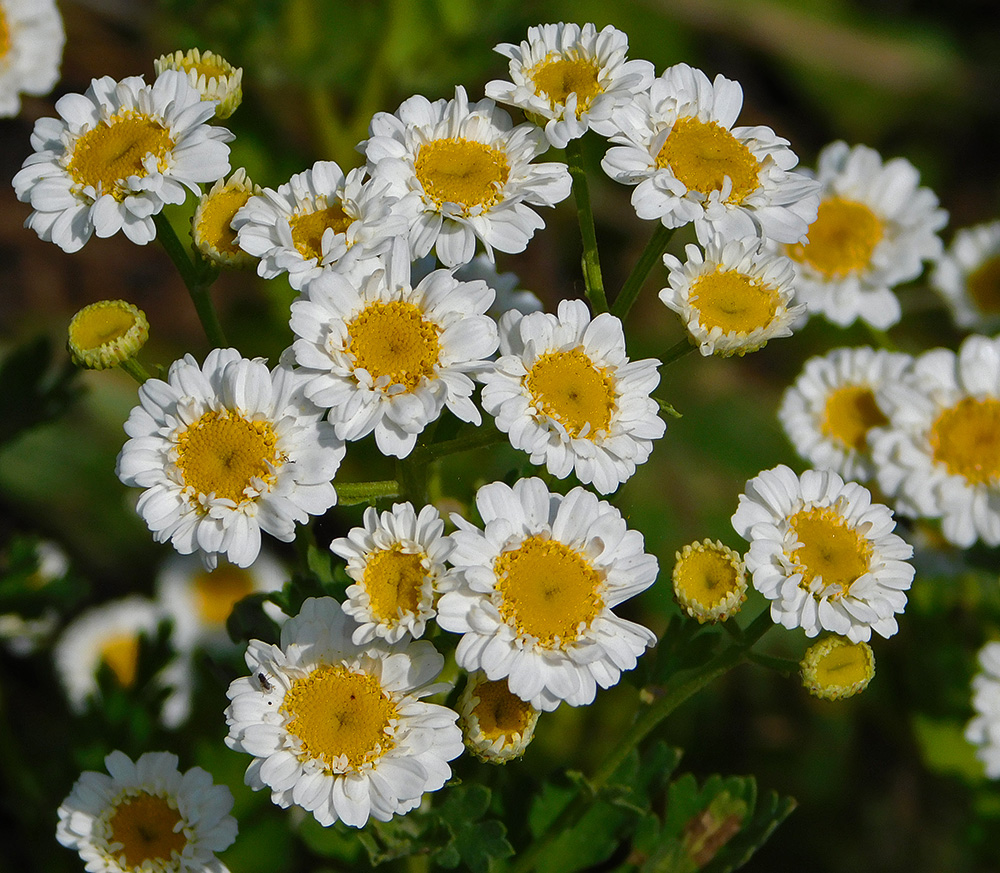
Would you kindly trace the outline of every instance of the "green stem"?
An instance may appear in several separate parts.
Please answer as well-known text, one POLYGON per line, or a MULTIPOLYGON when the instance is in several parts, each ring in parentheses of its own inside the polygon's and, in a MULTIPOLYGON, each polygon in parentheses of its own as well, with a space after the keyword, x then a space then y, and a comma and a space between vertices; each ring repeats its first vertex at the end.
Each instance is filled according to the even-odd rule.
POLYGON ((565 150, 569 169, 573 182, 573 191, 575 196, 583 246, 582 266, 587 296, 595 313, 608 312, 608 307, 599 260, 595 228, 588 184, 584 167, 581 140, 575 139, 568 142, 565 150))
POLYGON ((685 356, 696 348, 690 341, 689 338, 685 337, 677 342, 667 350, 661 358, 661 365, 665 367, 685 356))
POLYGON ((336 483, 335 487, 339 505, 351 505, 361 503, 372 502, 378 498, 396 497, 400 495, 400 483, 396 480, 382 480, 378 481, 336 483))
POLYGON ((193 263, 185 246, 181 243, 168 219, 162 212, 153 216, 158 239, 177 268, 188 290, 197 313, 212 347, 223 348, 229 346, 209 294, 209 290, 219 273, 217 266, 200 257, 193 263))
POLYGON ((899 352, 898 347, 886 331, 874 327, 864 321, 862 322, 878 348, 893 352, 899 352))
POLYGON ((656 263, 660 262, 674 232, 674 228, 666 228, 659 221, 647 245, 621 289, 611 308, 612 313, 624 321, 638 296, 645 281, 653 267, 656 263))
POLYGON ((152 377, 139 362, 136 358, 130 358, 120 362, 118 366, 136 380, 140 385, 152 377))
POLYGON ((400 495, 418 507, 426 504, 427 480, 427 464, 417 452, 413 452, 409 457, 396 460, 396 473, 400 488, 400 495))
POLYGON ((421 463, 426 463, 461 452, 502 443, 507 439, 507 435, 499 431, 495 427, 483 426, 477 428, 470 433, 454 439, 419 447, 413 452, 413 457, 421 463))
POLYGON ((518 856, 516 862, 510 866, 508 873, 528 873, 533 870, 541 853, 581 818, 602 789, 637 745, 676 709, 701 689, 748 658, 752 647, 773 624, 768 608, 744 630, 742 642, 731 645, 699 668, 689 671, 667 687, 666 691, 643 712, 621 739, 588 782, 586 791, 579 791, 542 834, 518 856))

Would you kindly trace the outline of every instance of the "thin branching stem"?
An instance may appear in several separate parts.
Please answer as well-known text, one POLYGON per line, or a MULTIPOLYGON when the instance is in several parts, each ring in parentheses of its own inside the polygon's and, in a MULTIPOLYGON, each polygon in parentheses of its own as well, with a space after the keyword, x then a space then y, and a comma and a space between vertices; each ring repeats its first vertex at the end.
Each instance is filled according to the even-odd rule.
POLYGON ((590 197, 589 187, 583 163, 583 155, 580 139, 568 141, 566 148, 567 163, 573 182, 573 191, 575 196, 583 248, 582 268, 587 296, 595 314, 609 311, 604 287, 598 252, 595 227, 590 197))

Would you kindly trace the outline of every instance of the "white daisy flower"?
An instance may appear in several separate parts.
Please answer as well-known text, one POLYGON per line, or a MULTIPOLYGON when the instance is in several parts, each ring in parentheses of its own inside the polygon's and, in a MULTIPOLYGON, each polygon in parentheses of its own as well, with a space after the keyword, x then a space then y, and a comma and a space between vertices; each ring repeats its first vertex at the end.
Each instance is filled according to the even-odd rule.
POLYGON ((567 167, 561 163, 530 163, 549 147, 544 134, 530 122, 514 127, 509 115, 488 98, 469 105, 464 88, 457 86, 454 99, 431 102, 418 94, 403 102, 395 114, 377 112, 370 124, 370 137, 363 145, 371 176, 390 185, 389 192, 402 198, 414 191, 413 207, 410 243, 413 257, 421 257, 434 249, 440 262, 449 268, 471 261, 478 238, 491 258, 494 250, 514 254, 524 250, 535 231, 544 227, 544 221, 530 206, 552 206, 569 196, 572 182, 567 167))
POLYGON ((610 25, 598 32, 592 22, 582 26, 562 22, 528 28, 527 39, 516 45, 504 43, 496 46, 494 50, 509 59, 510 82, 496 80, 486 84, 485 94, 498 102, 519 107, 542 127, 552 147, 564 148, 569 141, 581 137, 589 128, 607 137, 613 129, 610 123, 612 110, 631 101, 635 94, 649 87, 655 74, 653 64, 644 60, 626 60, 628 36, 610 25))
POLYGON ((901 157, 884 163, 876 150, 860 145, 851 148, 841 140, 825 147, 819 155, 817 175, 822 188, 818 215, 809 228, 807 241, 795 241, 783 251, 798 263, 797 293, 800 300, 808 305, 810 313, 822 313, 829 321, 843 328, 859 318, 879 330, 895 325, 901 314, 899 301, 891 289, 920 275, 923 261, 939 256, 942 245, 937 233, 947 222, 947 213, 938 207, 938 199, 930 189, 919 187, 919 173, 913 165, 901 157))
POLYGON ((423 635, 427 621, 435 615, 434 599, 446 574, 445 562, 453 549, 453 542, 444 535, 444 522, 435 506, 423 506, 418 516, 411 503, 401 503, 380 514, 372 507, 366 508, 363 526, 352 528, 346 537, 334 539, 329 546, 332 551, 347 561, 347 573, 355 583, 347 588, 343 611, 359 624, 351 639, 357 645, 363 645, 378 637, 394 644, 408 635, 417 638, 423 635))
MULTIPOLYGON (((53 606, 46 606, 37 616, 25 616, 16 612, 0 614, 0 643, 12 654, 19 657, 26 657, 37 651, 54 633, 59 623, 59 613, 53 606)), ((32 592, 41 592, 52 583, 65 577, 70 567, 69 559, 61 547, 54 542, 40 539, 33 547, 34 569, 24 580, 25 587, 32 592)))
POLYGON ((148 86, 141 77, 130 77, 118 82, 109 77, 94 80, 85 94, 66 94, 54 104, 61 119, 45 118, 36 122, 30 142, 35 151, 12 180, 18 199, 30 203, 34 210, 25 223, 44 240, 53 242, 69 253, 79 250, 94 233, 105 238, 122 230, 131 241, 144 246, 157 235, 152 217, 167 204, 183 204, 189 189, 199 194, 198 182, 215 182, 229 171, 229 141, 234 137, 228 130, 204 124, 214 113, 214 103, 202 101, 183 73, 169 69, 148 86))
POLYGON ((972 680, 973 699, 971 703, 977 715, 967 724, 965 738, 976 747, 976 756, 984 764, 987 776, 992 779, 1000 779, 1000 642, 989 642, 979 651, 978 660, 981 670, 972 680))
POLYGON ((668 229, 694 222, 697 238, 704 245, 717 235, 729 239, 763 236, 783 243, 802 240, 816 215, 818 183, 792 169, 799 161, 786 142, 767 127, 733 127, 742 106, 741 85, 720 75, 712 83, 702 71, 677 63, 652 82, 649 90, 613 112, 614 133, 609 137, 616 145, 608 150, 601 164, 607 174, 620 183, 637 186, 631 200, 639 218, 660 221, 668 229))
MULTIPOLYGON (((201 649, 218 652, 231 651, 234 645, 227 632, 227 620, 238 602, 251 594, 278 591, 290 577, 289 571, 266 550, 262 550, 251 567, 242 568, 226 562, 221 563, 212 571, 207 571, 199 559, 192 555, 171 555, 158 572, 155 586, 157 602, 173 624, 172 643, 180 652, 201 649)), ((272 619, 279 622, 286 617, 274 603, 264 603, 263 608, 272 619)))
POLYGON ((310 812, 325 827, 339 820, 353 827, 363 827, 370 817, 383 822, 418 807, 424 792, 439 790, 452 775, 448 762, 461 754, 463 743, 455 711, 419 700, 442 689, 435 681, 445 660, 426 640, 390 645, 379 639, 362 648, 351 642, 354 624, 333 598, 307 599, 300 613, 282 627, 280 647, 253 640, 245 654, 251 677, 234 680, 229 689, 227 746, 255 757, 246 774, 246 783, 255 790, 270 788, 272 801, 284 809, 295 804, 310 812))
POLYGON ((704 254, 697 246, 688 245, 686 263, 667 253, 662 258, 669 271, 668 286, 659 292, 659 300, 681 317, 692 341, 703 355, 740 356, 760 349, 771 339, 792 335, 792 324, 805 312, 805 307, 793 304, 795 270, 790 260, 763 251, 759 240, 724 240, 718 237, 707 244, 704 254))
MULTIPOLYGON (((71 707, 77 714, 83 714, 99 691, 97 675, 101 666, 106 665, 122 688, 133 689, 137 678, 140 637, 154 637, 159 623, 167 617, 155 603, 139 596, 130 596, 85 610, 67 625, 54 646, 53 657, 56 670, 71 707)), ((158 672, 154 680, 157 688, 168 690, 160 714, 161 721, 168 728, 177 727, 186 720, 190 712, 191 667, 187 659, 181 656, 173 659, 158 672)))
POLYGON ((59 808, 56 838, 61 845, 78 851, 88 873, 228 873, 215 854, 228 848, 237 836, 237 821, 229 814, 234 802, 229 787, 213 784, 211 774, 197 766, 181 773, 176 755, 165 752, 147 752, 134 761, 117 749, 104 758, 108 774, 94 771, 83 772, 59 808))
POLYGON ((938 259, 930 276, 930 284, 944 299, 951 311, 954 321, 959 327, 983 333, 995 333, 1000 326, 1000 220, 957 230, 949 249, 938 259))
POLYGON ((879 398, 890 424, 872 431, 870 440, 880 488, 893 499, 898 513, 916 518, 941 518, 944 537, 953 544, 967 549, 979 540, 990 546, 1000 545, 1000 340, 974 335, 964 341, 957 354, 947 349, 934 349, 916 358, 909 378, 887 385, 879 398))
POLYGON ((40 96, 49 93, 59 80, 60 67, 65 39, 63 24, 54 0, 0 0, 0 118, 18 115, 21 105, 21 94, 40 96))
POLYGON ((895 613, 902 613, 915 570, 907 561, 912 555, 912 547, 891 531, 896 527, 890 509, 872 501, 870 492, 859 484, 845 481, 833 471, 808 470, 800 477, 782 464, 749 480, 732 520, 735 530, 751 543, 745 560, 755 588, 771 601, 771 619, 787 628, 801 627, 810 638, 824 629, 848 638, 852 642, 869 641, 872 630, 886 638, 898 631, 895 613))
POLYGON ((377 447, 384 454, 404 458, 413 450, 418 435, 447 408, 463 421, 480 424, 482 418, 471 397, 475 385, 470 377, 492 366, 487 360, 497 348, 496 324, 485 314, 494 296, 484 281, 461 283, 445 270, 434 271, 412 288, 405 268, 395 257, 390 268, 356 280, 335 274, 325 274, 309 284, 308 294, 291 304, 291 328, 298 337, 293 346, 295 358, 306 375, 305 395, 319 406, 329 409, 328 417, 341 440, 359 440, 374 431, 377 447))
POLYGON ((501 355, 494 370, 483 374, 483 405, 516 448, 529 453, 533 464, 544 464, 552 475, 563 479, 572 471, 584 484, 591 484, 604 495, 611 492, 635 473, 636 466, 645 462, 652 451, 652 441, 663 436, 666 426, 657 414, 657 403, 649 395, 659 382, 656 358, 630 362, 625 353, 625 340, 620 319, 605 312, 592 320, 584 301, 561 300, 557 315, 538 312, 524 316, 514 311, 503 317, 500 326, 501 355))
POLYGON ((388 253, 394 238, 406 234, 409 224, 408 215, 401 212, 396 197, 389 194, 384 181, 366 179, 364 169, 354 169, 345 175, 336 162, 321 160, 277 189, 267 189, 247 202, 234 219, 239 245, 244 251, 259 259, 258 274, 270 280, 287 271, 290 285, 297 291, 325 271, 349 268, 360 260, 388 253))
POLYGON ((240 167, 227 179, 219 179, 210 190, 201 195, 192 219, 192 238, 194 245, 203 256, 223 267, 236 268, 247 268, 256 264, 256 259, 239 247, 236 232, 232 226, 236 213, 255 195, 261 194, 261 189, 247 177, 245 169, 240 167))
POLYGON ((263 359, 246 360, 234 349, 214 349, 200 367, 190 354, 171 365, 166 382, 150 378, 139 390, 140 406, 134 407, 124 428, 130 438, 118 455, 116 473, 124 484, 145 489, 136 506, 158 542, 170 541, 180 554, 199 553, 207 569, 214 569, 220 556, 241 567, 249 566, 259 555, 262 530, 287 543, 294 538, 296 525, 324 512, 337 501, 332 481, 346 450, 329 425, 321 421, 322 413, 303 397, 304 379, 285 365, 269 371, 263 359))
POLYGON ((520 479, 513 487, 497 482, 479 488, 475 501, 485 529, 481 530, 453 513, 455 550, 450 559, 456 570, 455 588, 446 592, 439 601, 437 623, 445 630, 463 634, 456 651, 457 664, 467 671, 482 670, 490 680, 507 679, 510 691, 539 710, 552 711, 563 701, 575 707, 593 702, 597 687, 607 688, 617 683, 623 671, 634 669, 638 656, 657 639, 647 628, 614 615, 612 608, 652 585, 658 572, 656 558, 643 552, 644 541, 640 532, 628 529, 618 509, 579 486, 564 496, 549 492, 542 479, 520 479))
POLYGON ((778 413, 779 422, 798 453, 816 469, 832 469, 847 480, 868 481, 875 478, 875 466, 871 458, 868 436, 872 428, 888 424, 888 419, 880 406, 879 397, 883 386, 899 381, 914 360, 909 355, 864 347, 835 349, 825 355, 809 359, 794 383, 786 389, 778 413))
POLYGON ((506 679, 491 682, 481 670, 469 675, 457 705, 460 713, 460 722, 466 746, 476 757, 488 763, 503 764, 522 756, 533 738, 540 711, 510 692, 506 679))

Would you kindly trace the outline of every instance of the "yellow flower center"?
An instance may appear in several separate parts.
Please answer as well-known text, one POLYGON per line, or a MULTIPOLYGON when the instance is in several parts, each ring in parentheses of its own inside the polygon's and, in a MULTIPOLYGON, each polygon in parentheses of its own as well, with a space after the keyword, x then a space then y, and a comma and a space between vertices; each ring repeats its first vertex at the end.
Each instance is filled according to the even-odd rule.
POLYGON ((427 576, 421 561, 426 557, 423 553, 404 553, 398 545, 392 548, 379 551, 370 555, 365 568, 363 580, 365 590, 369 596, 371 610, 380 620, 395 620, 402 614, 414 614, 418 611, 422 589, 427 576))
POLYGON ((153 155, 160 170, 166 170, 166 156, 175 144, 169 133, 160 122, 134 110, 123 109, 80 136, 73 147, 72 156, 67 166, 68 171, 77 184, 94 188, 100 195, 111 194, 121 202, 129 193, 123 183, 130 176, 146 177, 147 171, 142 164, 147 155, 153 155))
POLYGON ((223 412, 209 411, 178 436, 176 463, 182 474, 185 486, 193 488, 198 495, 208 495, 214 493, 216 497, 228 499, 238 504, 246 500, 255 499, 244 494, 249 487, 261 491, 275 480, 272 470, 283 461, 278 452, 276 436, 270 423, 266 421, 250 421, 228 411, 223 412), (263 486, 256 483, 252 480, 263 480, 263 486))
POLYGON ((225 624, 236 603, 253 592, 254 588, 251 575, 247 570, 228 564, 222 564, 211 572, 200 572, 194 582, 194 587, 199 613, 204 623, 220 626, 225 624))
POLYGON ((70 343, 82 351, 98 349, 127 335, 136 323, 137 319, 132 310, 119 301, 105 301, 105 305, 92 305, 79 312, 70 324, 70 343))
POLYGON ((994 398, 976 399, 967 396, 952 407, 943 411, 933 423, 929 436, 934 460, 944 465, 950 474, 963 476, 970 485, 995 483, 1000 477, 1000 401, 994 398))
POLYGON ((808 509, 802 509, 791 517, 790 526, 801 545, 788 556, 797 571, 802 573, 801 587, 807 588, 817 579, 821 579, 825 586, 835 585, 840 587, 840 591, 832 593, 833 598, 847 594, 852 584, 869 570, 873 547, 858 531, 848 525, 842 515, 830 507, 815 507, 808 509))
POLYGON ((725 334, 734 333, 746 335, 755 330, 768 327, 776 315, 778 306, 778 295, 775 289, 738 271, 717 271, 700 276, 692 283, 689 300, 698 313, 699 322, 703 328, 710 331, 717 326, 725 334))
POLYGON ((139 648, 139 639, 137 635, 124 633, 107 638, 100 647, 100 660, 109 667, 121 687, 129 688, 134 685, 137 673, 139 648))
POLYGON ((218 79, 221 81, 227 77, 229 70, 223 65, 222 58, 217 61, 207 56, 211 53, 207 53, 196 62, 192 57, 185 57, 181 62, 181 68, 186 72, 194 71, 198 77, 205 75, 207 80, 218 79))
POLYGON ((471 710, 478 720, 481 733, 489 740, 511 737, 516 734, 522 734, 530 726, 535 712, 529 704, 510 692, 506 678, 498 681, 483 680, 475 689, 473 693, 481 701, 471 710))
POLYGON ((9 26, 6 15, 1 5, 0 7, 0 59, 4 58, 11 48, 11 36, 9 26))
POLYGON ((820 429, 823 434, 846 447, 861 452, 867 451, 867 435, 870 429, 887 424, 888 419, 877 405, 873 391, 868 386, 848 385, 836 389, 828 396, 820 429))
POLYGON ((230 225, 237 211, 247 204, 253 192, 237 187, 229 189, 224 189, 213 195, 205 202, 200 211, 198 225, 198 231, 202 239, 210 246, 223 253, 234 255, 242 252, 236 241, 237 235, 230 225))
POLYGON ((389 379, 388 385, 403 385, 411 392, 423 378, 433 376, 440 354, 439 327, 423 317, 422 311, 412 303, 401 301, 376 302, 369 305, 348 326, 349 342, 347 348, 354 358, 356 368, 366 370, 375 381, 385 376, 389 379))
POLYGON ((1000 256, 994 256, 985 261, 967 276, 967 289, 979 310, 986 314, 993 314, 1000 313, 1000 256))
POLYGON ((872 253, 884 234, 884 225, 868 206, 857 202, 836 197, 825 201, 820 204, 817 218, 808 229, 808 242, 792 244, 786 247, 787 256, 801 263, 806 263, 828 278, 839 278, 862 271, 870 264, 872 253))
POLYGON ((759 175, 760 163, 745 145, 737 140, 730 131, 715 122, 703 122, 694 117, 685 117, 677 120, 656 157, 655 164, 660 170, 669 167, 675 177, 689 189, 707 196, 714 191, 721 191, 726 177, 732 181, 732 189, 727 199, 729 204, 739 204, 760 187, 759 175))
POLYGON ((530 77, 534 83, 537 92, 545 96, 549 101, 551 109, 565 105, 570 94, 575 93, 577 97, 577 117, 588 109, 593 99, 604 91, 598 80, 599 65, 596 60, 587 58, 570 59, 556 55, 553 59, 544 61, 530 72, 530 77))
POLYGON ((501 149, 482 143, 461 138, 447 138, 430 141, 419 148, 415 163, 416 175, 424 191, 438 207, 447 202, 461 205, 465 213, 488 210, 498 201, 509 176, 509 168, 506 153, 501 149))
POLYGON ((498 556, 493 566, 497 581, 496 590, 502 595, 499 610, 503 620, 521 635, 534 637, 545 647, 561 646, 575 641, 581 631, 586 629, 603 608, 602 577, 583 555, 560 542, 533 535, 524 540, 519 546, 498 556))
POLYGON ((739 566, 728 552, 704 546, 699 549, 693 549, 679 559, 673 571, 674 585, 690 600, 708 609, 719 603, 731 593, 740 589, 740 578, 739 566))
POLYGON ((540 357, 526 376, 525 383, 537 408, 561 423, 572 437, 584 436, 592 440, 607 432, 616 407, 613 377, 605 370, 597 367, 580 347, 568 352, 549 352, 540 357))
POLYGON ((285 729, 301 741, 301 759, 319 759, 332 768, 340 758, 345 757, 351 770, 359 770, 363 764, 377 759, 394 745, 389 733, 391 722, 398 717, 398 711, 375 677, 361 673, 353 673, 341 666, 320 666, 306 676, 295 681, 285 696, 281 710, 291 718, 285 729))
POLYGON ((845 643, 830 647, 829 651, 822 655, 814 667, 816 684, 825 689, 846 688, 871 678, 871 649, 863 643, 855 644, 845 643))
POLYGON ((138 870, 146 862, 170 862, 173 853, 182 853, 187 844, 187 837, 182 829, 175 829, 183 821, 178 811, 166 798, 144 792, 134 796, 126 796, 117 806, 109 822, 110 836, 109 841, 123 844, 116 857, 124 859, 124 867, 129 870, 138 870))
POLYGON ((354 221, 339 205, 333 205, 295 216, 290 221, 292 236, 296 248, 305 259, 323 259, 322 240, 327 228, 332 228, 336 234, 344 234, 354 221))

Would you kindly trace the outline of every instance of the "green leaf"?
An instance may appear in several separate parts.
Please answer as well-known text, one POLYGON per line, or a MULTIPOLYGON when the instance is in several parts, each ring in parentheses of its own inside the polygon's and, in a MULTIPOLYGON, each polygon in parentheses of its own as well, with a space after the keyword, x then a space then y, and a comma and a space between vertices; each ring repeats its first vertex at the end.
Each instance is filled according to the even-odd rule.
POLYGON ((313 816, 307 816, 298 829, 298 834, 311 851, 323 857, 337 860, 350 865, 360 861, 364 848, 358 837, 358 830, 346 827, 340 821, 329 827, 321 826, 313 816))
POLYGON ((0 364, 0 397, 4 397, 4 413, 0 420, 0 444, 7 442, 26 430, 59 417, 65 413, 80 394, 80 389, 74 383, 79 372, 64 355, 60 355, 64 362, 57 373, 51 372, 54 363, 50 340, 43 336, 27 342, 11 351, 0 364))
POLYGON ((487 787, 476 784, 454 785, 436 811, 438 818, 451 837, 449 841, 437 854, 436 860, 441 866, 452 868, 463 862, 474 873, 488 873, 492 862, 514 855, 513 849, 507 838, 505 825, 494 819, 482 819, 489 809, 492 795, 487 787))
POLYGON ((983 782, 985 777, 982 763, 976 757, 974 748, 964 737, 964 724, 955 721, 937 720, 919 714, 914 716, 912 722, 914 734, 920 747, 923 759, 929 769, 937 773, 958 775, 970 783, 975 784, 983 782))

